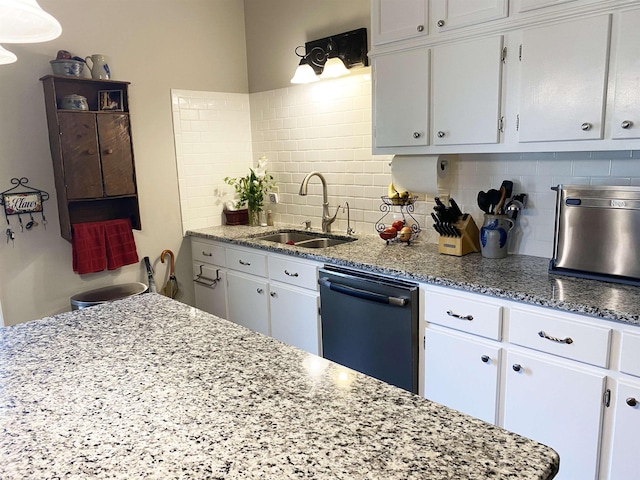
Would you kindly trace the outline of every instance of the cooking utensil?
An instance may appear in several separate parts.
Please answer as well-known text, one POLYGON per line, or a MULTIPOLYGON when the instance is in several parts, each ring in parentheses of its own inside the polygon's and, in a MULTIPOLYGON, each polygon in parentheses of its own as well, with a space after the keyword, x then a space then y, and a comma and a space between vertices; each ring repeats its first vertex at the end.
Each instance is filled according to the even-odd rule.
POLYGON ((504 213, 502 210, 505 201, 506 195, 506 188, 503 186, 501 186, 500 189, 501 196, 497 204, 496 203, 495 212, 496 214, 500 214, 504 213))
POLYGON ((144 260, 147 272, 149 289, 149 292, 153 293, 157 293, 157 289, 153 276, 153 270, 151 266, 150 261, 148 256, 145 256, 143 260, 144 260))
POLYGON ((487 213, 495 213, 495 208, 497 204, 498 204, 502 195, 502 193, 498 190, 494 189, 490 189, 487 193, 488 200, 489 204, 489 212, 487 213))
POLYGON ((478 191, 477 202, 479 207, 482 211, 486 213, 490 213, 491 206, 489 198, 487 192, 481 191, 479 193, 478 191))
POLYGON ((175 261, 174 254, 170 249, 165 249, 161 254, 160 258, 162 263, 164 263, 164 259, 167 254, 170 258, 170 271, 169 278, 167 282, 162 291, 163 294, 173 299, 178 292, 178 284, 177 279, 175 275, 175 261))

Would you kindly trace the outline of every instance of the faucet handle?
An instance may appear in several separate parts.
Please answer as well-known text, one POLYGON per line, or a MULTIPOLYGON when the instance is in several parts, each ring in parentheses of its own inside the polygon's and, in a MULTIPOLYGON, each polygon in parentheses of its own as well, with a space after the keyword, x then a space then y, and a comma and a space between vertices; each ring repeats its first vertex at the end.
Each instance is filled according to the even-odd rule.
POLYGON ((311 220, 306 220, 300 223, 303 224, 305 225, 305 230, 311 230, 311 220))

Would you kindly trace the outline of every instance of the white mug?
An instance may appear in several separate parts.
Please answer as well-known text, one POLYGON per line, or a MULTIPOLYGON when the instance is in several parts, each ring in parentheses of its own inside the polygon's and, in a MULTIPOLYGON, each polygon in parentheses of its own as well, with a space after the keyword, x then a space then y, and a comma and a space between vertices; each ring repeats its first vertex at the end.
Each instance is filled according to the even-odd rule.
POLYGON ((91 72, 92 79, 110 79, 111 77, 110 69, 108 64, 107 59, 104 55, 98 54, 94 54, 86 57, 85 60, 87 66, 91 72), (91 61, 91 65, 89 65, 88 61, 91 61))

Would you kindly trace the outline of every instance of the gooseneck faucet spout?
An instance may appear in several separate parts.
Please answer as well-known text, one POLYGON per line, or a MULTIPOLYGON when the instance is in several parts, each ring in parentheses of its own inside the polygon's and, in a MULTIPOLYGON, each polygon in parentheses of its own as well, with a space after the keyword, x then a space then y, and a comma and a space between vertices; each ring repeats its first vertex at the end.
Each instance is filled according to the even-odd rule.
POLYGON ((322 225, 322 231, 327 233, 331 231, 331 225, 336 219, 340 206, 336 209, 336 213, 332 217, 330 216, 326 180, 320 172, 316 171, 313 171, 306 175, 301 184, 299 192, 299 195, 306 196, 308 191, 308 184, 311 177, 316 176, 319 178, 322 184, 323 192, 323 202, 322 225))

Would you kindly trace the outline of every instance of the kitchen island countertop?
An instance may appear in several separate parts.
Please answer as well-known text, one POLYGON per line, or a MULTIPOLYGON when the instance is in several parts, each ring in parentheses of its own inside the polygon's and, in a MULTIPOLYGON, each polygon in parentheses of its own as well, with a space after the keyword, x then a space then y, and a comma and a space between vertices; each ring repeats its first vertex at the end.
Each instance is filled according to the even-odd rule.
POLYGON ((455 411, 160 295, 147 294, 0 329, 0 409, 1 449, 0 476, 3 480, 30 478, 100 478, 287 479, 297 478, 330 479, 551 479, 558 470, 558 456, 552 449, 455 411))
POLYGON ((577 313, 640 326, 640 288, 636 286, 619 284, 553 274, 548 273, 549 259, 522 255, 509 255, 503 259, 491 259, 482 257, 480 253, 474 253, 461 257, 439 254, 437 245, 423 242, 419 239, 409 246, 397 243, 387 244, 376 235, 355 234, 356 241, 322 249, 310 249, 260 240, 251 237, 291 227, 285 225, 273 227, 220 226, 187 231, 188 235, 252 247, 318 261, 332 263, 415 280, 419 281, 570 312, 577 313))

